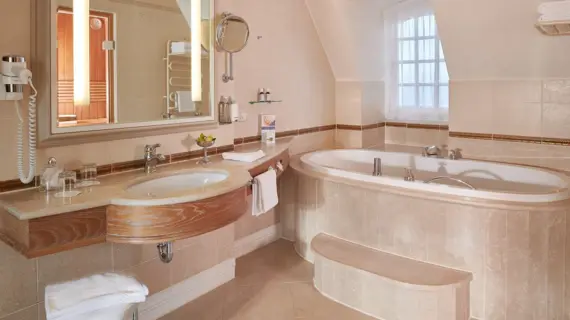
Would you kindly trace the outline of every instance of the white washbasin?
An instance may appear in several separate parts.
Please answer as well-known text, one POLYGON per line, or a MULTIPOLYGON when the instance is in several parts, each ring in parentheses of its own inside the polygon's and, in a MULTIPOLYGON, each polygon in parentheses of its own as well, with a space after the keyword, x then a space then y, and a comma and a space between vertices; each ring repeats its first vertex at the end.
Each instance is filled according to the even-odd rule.
POLYGON ((229 176, 228 173, 213 171, 211 172, 194 172, 167 176, 145 181, 131 186, 126 189, 127 193, 132 196, 150 197, 163 197, 190 190, 197 189, 226 180, 229 176))

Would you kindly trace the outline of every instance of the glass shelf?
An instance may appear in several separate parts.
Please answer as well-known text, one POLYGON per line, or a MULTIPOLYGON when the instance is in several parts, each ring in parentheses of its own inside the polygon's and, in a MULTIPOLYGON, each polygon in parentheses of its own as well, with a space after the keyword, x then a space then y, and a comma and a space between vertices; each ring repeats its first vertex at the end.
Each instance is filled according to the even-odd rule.
POLYGON ((269 101, 251 101, 248 103, 252 105, 255 104, 264 104, 279 103, 283 101, 281 100, 271 100, 269 101))

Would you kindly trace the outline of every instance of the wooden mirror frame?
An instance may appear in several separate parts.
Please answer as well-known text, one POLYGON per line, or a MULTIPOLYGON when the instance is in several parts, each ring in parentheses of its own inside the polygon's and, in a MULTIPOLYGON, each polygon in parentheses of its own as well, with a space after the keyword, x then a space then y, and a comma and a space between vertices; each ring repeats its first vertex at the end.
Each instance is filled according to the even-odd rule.
POLYGON ((213 29, 214 19, 214 0, 210 0, 211 36, 210 47, 210 65, 209 72, 211 72, 210 83, 210 115, 206 116, 182 119, 110 125, 108 129, 85 130, 76 132, 57 133, 53 131, 57 124, 57 116, 53 117, 52 106, 57 103, 57 88, 54 79, 57 75, 56 71, 56 45, 52 39, 54 30, 56 30, 56 21, 51 17, 57 8, 54 0, 32 0, 31 33, 31 69, 33 73, 33 81, 38 91, 37 106, 37 134, 38 148, 79 144, 167 134, 188 131, 195 131, 216 128, 218 124, 217 120, 217 111, 215 107, 215 83, 214 78, 215 50, 214 46, 215 42, 213 29))

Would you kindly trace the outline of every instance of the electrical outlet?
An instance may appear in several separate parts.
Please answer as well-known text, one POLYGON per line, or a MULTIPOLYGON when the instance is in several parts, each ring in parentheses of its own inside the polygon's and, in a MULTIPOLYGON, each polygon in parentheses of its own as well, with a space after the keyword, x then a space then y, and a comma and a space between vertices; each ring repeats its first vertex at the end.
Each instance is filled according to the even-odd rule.
POLYGON ((241 113, 239 117, 238 123, 239 122, 243 122, 247 121, 247 118, 248 114, 246 113, 241 113))

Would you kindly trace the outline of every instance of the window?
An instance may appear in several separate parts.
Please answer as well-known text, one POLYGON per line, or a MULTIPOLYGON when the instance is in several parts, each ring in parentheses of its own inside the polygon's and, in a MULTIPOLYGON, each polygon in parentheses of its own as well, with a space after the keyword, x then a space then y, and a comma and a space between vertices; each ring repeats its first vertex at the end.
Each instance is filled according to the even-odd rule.
POLYGON ((406 7, 395 8, 395 14, 386 20, 392 24, 386 29, 392 32, 387 36, 388 66, 387 91, 388 103, 387 117, 395 120, 414 121, 447 121, 447 117, 449 105, 449 77, 440 40, 438 36, 435 15, 416 1, 411 4, 406 2, 406 7))
POLYGON ((398 23, 398 106, 402 108, 410 107, 415 108, 448 108, 449 104, 449 78, 441 45, 436 33, 435 17, 431 15, 417 17, 398 23))

